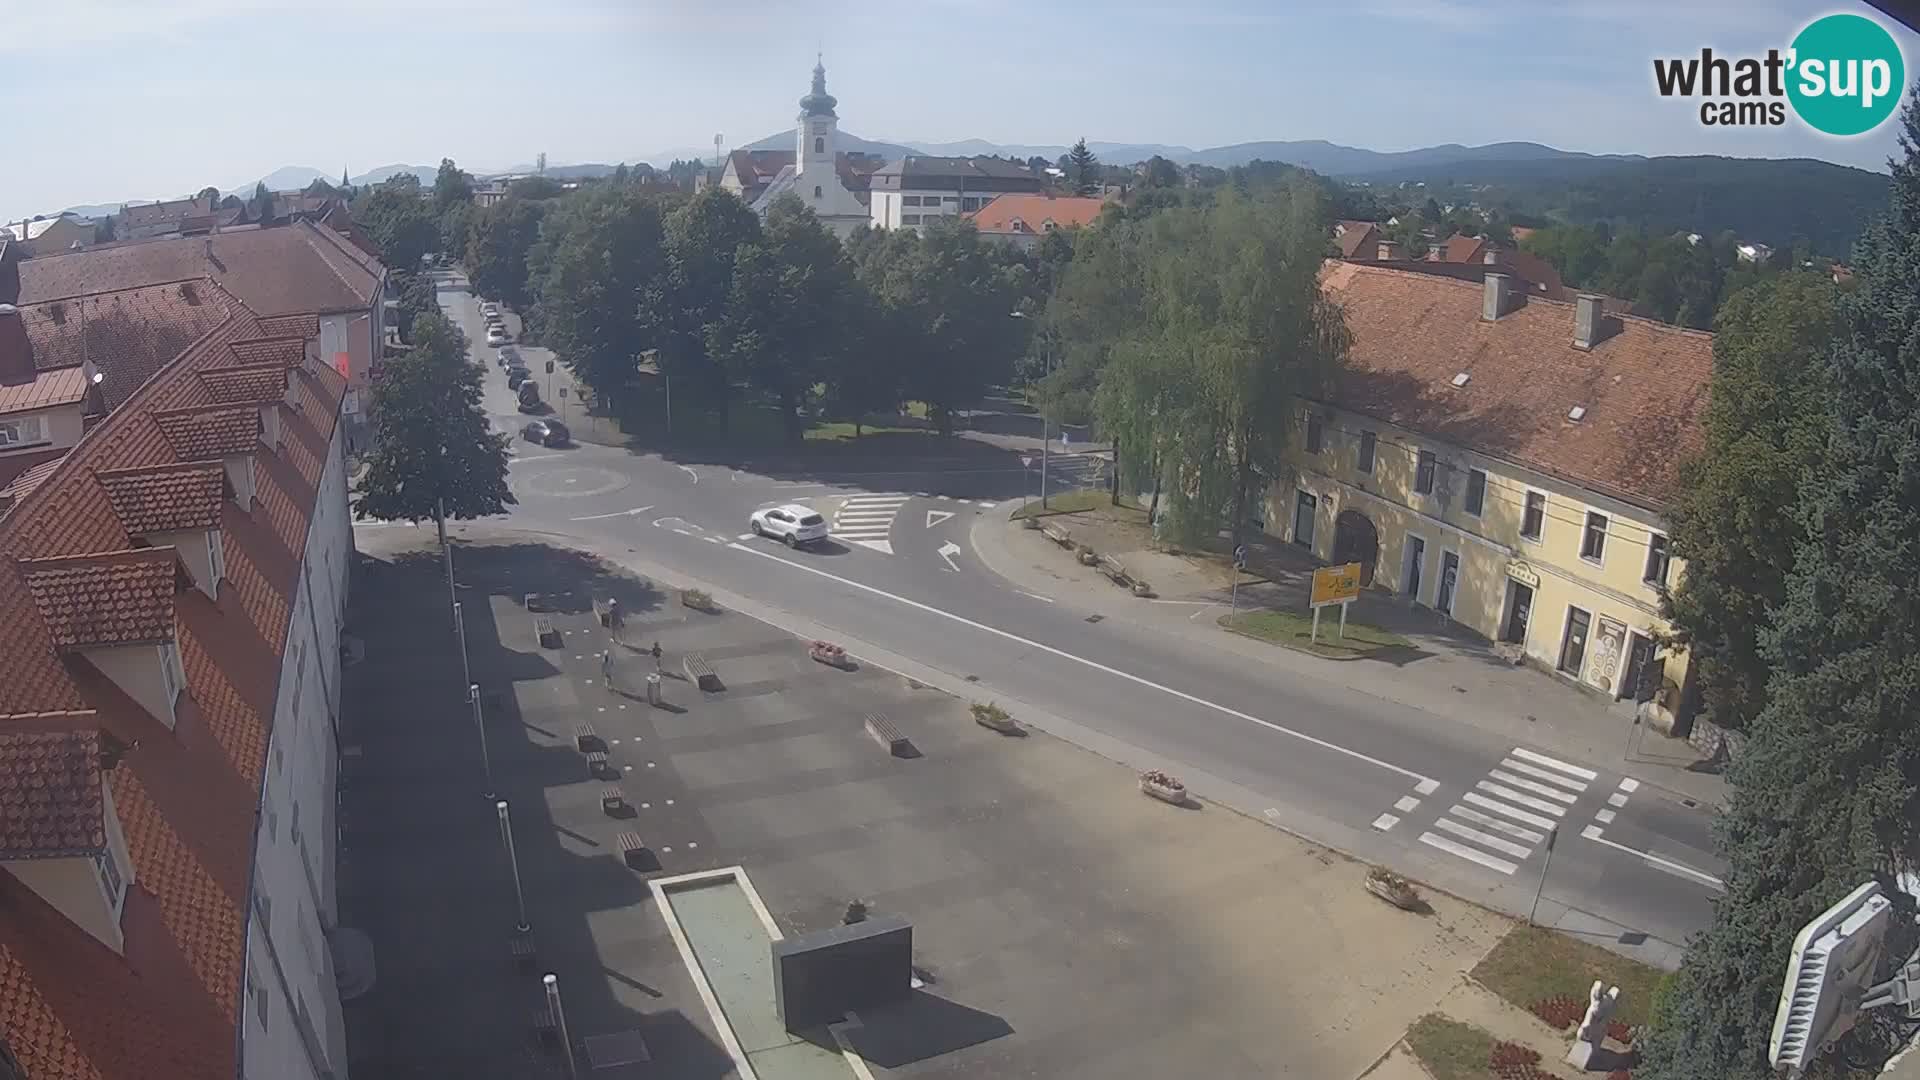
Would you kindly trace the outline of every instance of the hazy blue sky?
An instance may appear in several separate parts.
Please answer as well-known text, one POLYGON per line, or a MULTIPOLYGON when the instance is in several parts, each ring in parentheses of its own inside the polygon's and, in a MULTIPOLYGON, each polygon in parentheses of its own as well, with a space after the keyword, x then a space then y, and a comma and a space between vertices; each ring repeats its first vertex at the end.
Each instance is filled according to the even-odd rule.
MULTIPOLYGON (((252 0, 17 0, 0 21, 0 116, 7 149, 0 175, 0 217, 244 184, 286 163, 358 172, 387 163, 431 163, 448 154, 472 170, 502 169, 547 151, 550 162, 637 160, 663 151, 751 141, 790 126, 818 47, 824 49, 843 128, 869 138, 1059 143, 1077 138, 1206 146, 1265 139, 1320 139, 1386 151, 1449 142, 1530 140, 1582 151, 1816 157, 1878 169, 1895 149, 1894 126, 1855 140, 1831 140, 1803 128, 1703 129, 1692 104, 1658 99, 1652 88, 1652 57, 1782 47, 1809 18, 1832 11, 1872 11, 1850 0, 1567 0, 1108 1, 1060 6, 1044 0, 920 0, 911 4, 753 0, 337 0, 324 4, 252 0)), ((1910 63, 1920 61, 1920 37, 1898 31, 1910 63)))

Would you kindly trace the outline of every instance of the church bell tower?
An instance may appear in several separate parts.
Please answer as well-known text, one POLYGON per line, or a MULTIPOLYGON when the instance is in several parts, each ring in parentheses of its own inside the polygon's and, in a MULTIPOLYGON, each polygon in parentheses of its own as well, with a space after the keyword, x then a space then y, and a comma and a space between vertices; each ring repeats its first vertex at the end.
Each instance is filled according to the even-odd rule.
POLYGON ((837 125, 836 100, 826 89, 826 73, 823 63, 817 60, 813 73, 811 92, 801 99, 797 126, 796 171, 806 181, 798 186, 804 200, 812 193, 812 186, 826 182, 824 178, 834 176, 835 169, 837 125))

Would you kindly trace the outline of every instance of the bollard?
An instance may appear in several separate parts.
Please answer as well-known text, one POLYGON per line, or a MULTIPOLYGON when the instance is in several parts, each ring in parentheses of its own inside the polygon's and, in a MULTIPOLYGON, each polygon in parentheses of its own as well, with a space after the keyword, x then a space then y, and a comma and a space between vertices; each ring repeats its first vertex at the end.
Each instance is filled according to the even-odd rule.
POLYGON ((647 685, 646 692, 649 705, 658 706, 662 704, 663 697, 662 692, 662 677, 656 673, 647 676, 647 685))

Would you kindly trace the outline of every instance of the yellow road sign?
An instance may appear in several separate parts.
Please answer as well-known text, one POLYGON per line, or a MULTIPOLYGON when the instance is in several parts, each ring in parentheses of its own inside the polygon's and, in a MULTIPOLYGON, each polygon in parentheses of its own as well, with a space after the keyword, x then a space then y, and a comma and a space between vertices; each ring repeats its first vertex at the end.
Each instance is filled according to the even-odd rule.
POLYGON ((1310 607, 1316 608, 1352 600, 1359 596, 1363 566, 1359 563, 1348 564, 1325 567, 1314 571, 1311 588, 1310 607))

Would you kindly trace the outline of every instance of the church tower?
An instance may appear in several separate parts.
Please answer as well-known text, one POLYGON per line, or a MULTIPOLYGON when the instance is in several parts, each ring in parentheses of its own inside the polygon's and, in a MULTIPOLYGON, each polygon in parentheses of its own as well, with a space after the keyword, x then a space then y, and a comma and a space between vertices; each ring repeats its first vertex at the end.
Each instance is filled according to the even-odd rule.
POLYGON ((811 92, 800 100, 801 111, 798 117, 795 170, 799 178, 796 188, 802 199, 811 203, 819 201, 813 197, 814 188, 823 184, 830 188, 836 179, 837 100, 826 90, 826 73, 823 63, 817 60, 813 73, 811 92))

